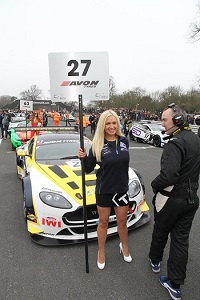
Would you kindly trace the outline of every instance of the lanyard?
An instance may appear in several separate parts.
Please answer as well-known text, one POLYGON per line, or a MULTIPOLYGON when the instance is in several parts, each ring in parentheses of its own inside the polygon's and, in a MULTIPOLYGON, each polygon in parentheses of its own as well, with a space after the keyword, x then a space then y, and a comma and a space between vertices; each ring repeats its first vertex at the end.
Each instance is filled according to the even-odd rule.
POLYGON ((118 143, 118 137, 116 140, 116 154, 119 154, 118 151, 117 147, 118 143))

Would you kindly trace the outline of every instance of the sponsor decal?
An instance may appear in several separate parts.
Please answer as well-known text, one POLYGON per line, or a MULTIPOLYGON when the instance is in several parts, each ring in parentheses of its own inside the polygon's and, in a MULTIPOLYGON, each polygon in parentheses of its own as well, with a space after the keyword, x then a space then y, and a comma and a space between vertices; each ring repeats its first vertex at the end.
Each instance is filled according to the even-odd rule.
POLYGON ((132 133, 137 136, 140 136, 142 132, 141 130, 135 127, 132 128, 132 133))
POLYGON ((128 151, 126 144, 122 142, 120 142, 120 147, 121 149, 119 150, 124 151, 128 151))
POLYGON ((110 148, 109 150, 108 144, 105 144, 102 150, 102 156, 104 156, 110 153, 111 153, 110 148))
POLYGON ((138 203, 134 202, 132 207, 129 206, 128 211, 128 213, 133 214, 137 209, 137 204, 138 203))
POLYGON ((45 217, 47 218, 42 218, 42 225, 53 227, 56 227, 61 228, 61 221, 59 221, 52 217, 45 217))
POLYGON ((48 233, 42 232, 41 235, 52 236, 56 236, 56 234, 48 233))
POLYGON ((27 219, 31 220, 32 221, 37 222, 37 218, 34 214, 28 213, 27 215, 27 219))
POLYGON ((89 196, 93 195, 95 191, 93 190, 95 189, 91 188, 87 191, 87 195, 89 196))
POLYGON ((86 80, 88 81, 63 81, 60 86, 84 86, 84 88, 96 88, 97 84, 98 86, 99 81, 90 81, 86 80))

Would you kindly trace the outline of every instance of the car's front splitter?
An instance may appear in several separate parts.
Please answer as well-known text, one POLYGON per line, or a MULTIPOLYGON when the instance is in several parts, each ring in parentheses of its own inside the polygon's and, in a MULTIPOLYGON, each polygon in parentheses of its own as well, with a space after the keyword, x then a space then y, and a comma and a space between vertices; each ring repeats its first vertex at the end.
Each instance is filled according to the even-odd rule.
MULTIPOLYGON (((37 234, 30 234, 31 239, 36 243, 42 246, 60 246, 72 244, 81 243, 85 242, 85 240, 84 238, 80 239, 67 239, 67 235, 66 238, 66 239, 53 238, 37 234)), ((128 231, 132 230, 144 225, 150 221, 150 213, 149 211, 145 211, 142 216, 138 221, 131 225, 128 229, 128 231)), ((88 238, 88 241, 92 241, 97 239, 97 237, 88 238)), ((109 236, 113 236, 118 234, 119 233, 115 232, 111 234, 109 234, 109 236)))

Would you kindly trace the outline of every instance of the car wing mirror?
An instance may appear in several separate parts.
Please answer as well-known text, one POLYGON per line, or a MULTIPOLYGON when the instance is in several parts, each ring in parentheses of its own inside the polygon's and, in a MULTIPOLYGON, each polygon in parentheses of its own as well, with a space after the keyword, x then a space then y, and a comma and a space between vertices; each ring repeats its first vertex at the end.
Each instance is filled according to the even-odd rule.
POLYGON ((17 156, 21 156, 25 157, 27 155, 27 151, 23 149, 18 149, 17 152, 17 156))

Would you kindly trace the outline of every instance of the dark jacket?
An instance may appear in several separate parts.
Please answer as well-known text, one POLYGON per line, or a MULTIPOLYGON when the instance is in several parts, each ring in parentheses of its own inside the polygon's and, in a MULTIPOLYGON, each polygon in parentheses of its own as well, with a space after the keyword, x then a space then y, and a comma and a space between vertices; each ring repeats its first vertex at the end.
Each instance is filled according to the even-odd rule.
POLYGON ((0 118, 0 126, 3 126, 3 123, 2 122, 4 117, 1 113, 0 118))
POLYGON ((97 162, 95 157, 92 152, 92 148, 90 149, 89 154, 84 160, 85 164, 85 170, 87 174, 93 171, 96 164, 97 164, 101 167, 97 171, 96 190, 96 194, 119 193, 124 193, 128 191, 128 183, 129 179, 128 177, 129 159, 130 159, 128 150, 129 146, 129 143, 126 137, 119 137, 117 144, 115 141, 113 142, 104 141, 104 146, 101 153, 101 162, 97 162))
POLYGON ((8 126, 11 120, 11 116, 8 112, 7 115, 5 112, 4 117, 2 121, 2 124, 8 126))
POLYGON ((189 178, 193 189, 196 192, 198 188, 199 175, 200 171, 200 140, 196 134, 190 130, 182 130, 173 137, 169 141, 164 147, 163 153, 161 159, 161 169, 160 173, 151 183, 154 193, 161 191, 165 188, 172 185, 176 186, 172 189, 175 191, 186 189, 188 188, 188 180, 189 178))

